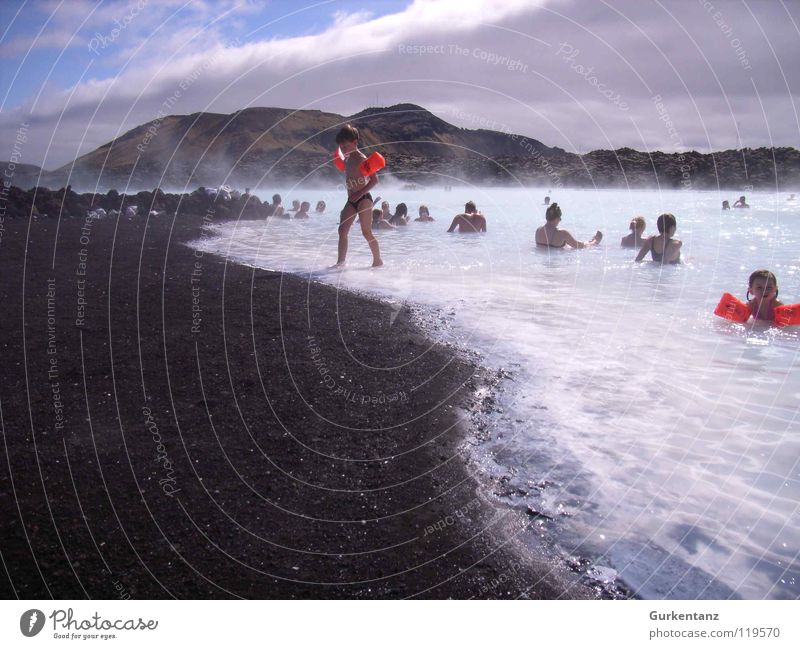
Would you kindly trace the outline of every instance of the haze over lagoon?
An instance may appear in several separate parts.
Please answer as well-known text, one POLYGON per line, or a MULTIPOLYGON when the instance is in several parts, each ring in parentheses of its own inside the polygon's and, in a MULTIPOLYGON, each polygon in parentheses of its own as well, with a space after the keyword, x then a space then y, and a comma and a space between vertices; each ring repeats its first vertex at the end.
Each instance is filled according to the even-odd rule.
POLYGON ((564 208, 563 226, 585 241, 598 228, 607 235, 601 248, 572 252, 535 250, 532 233, 543 221, 543 191, 478 188, 385 192, 385 200, 407 202, 413 217, 424 202, 438 221, 378 232, 387 267, 373 272, 368 251, 356 238, 347 270, 328 271, 335 248, 338 197, 330 192, 289 190, 286 198, 328 202, 328 213, 303 221, 238 222, 214 226, 195 246, 235 261, 292 273, 344 289, 366 292, 388 301, 395 310, 420 307, 418 316, 432 336, 479 354, 483 363, 506 371, 485 440, 467 440, 475 471, 488 480, 491 491, 507 493, 499 502, 548 515, 537 522, 566 561, 591 560, 590 574, 610 582, 618 575, 639 596, 649 598, 798 598, 800 443, 796 404, 800 391, 800 331, 722 322, 711 313, 724 290, 743 297, 751 269, 768 266, 779 278, 781 294, 791 303, 800 299, 800 206, 781 194, 750 194, 751 210, 720 211, 721 195, 714 192, 557 191, 550 195, 564 208), (632 263, 636 252, 618 245, 633 214, 645 214, 652 233, 656 215, 668 210, 677 216, 683 263, 677 267, 632 263), (478 237, 445 233, 451 218, 469 198, 488 216, 488 233, 478 237))

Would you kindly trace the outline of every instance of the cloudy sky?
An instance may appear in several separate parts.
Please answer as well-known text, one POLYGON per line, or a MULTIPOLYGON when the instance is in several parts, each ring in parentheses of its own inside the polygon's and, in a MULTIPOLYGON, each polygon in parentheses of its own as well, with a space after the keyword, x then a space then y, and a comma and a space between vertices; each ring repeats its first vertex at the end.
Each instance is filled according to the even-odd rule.
POLYGON ((318 109, 347 115, 369 106, 412 102, 459 126, 510 130, 571 151, 627 147, 643 150, 718 150, 743 146, 800 146, 800 2, 780 0, 378 0, 329 1, 181 0, 1 0, 0 11, 0 132, 8 160, 20 126, 27 128, 21 161, 53 169, 157 116, 171 97, 169 113, 230 112, 255 105, 318 109))

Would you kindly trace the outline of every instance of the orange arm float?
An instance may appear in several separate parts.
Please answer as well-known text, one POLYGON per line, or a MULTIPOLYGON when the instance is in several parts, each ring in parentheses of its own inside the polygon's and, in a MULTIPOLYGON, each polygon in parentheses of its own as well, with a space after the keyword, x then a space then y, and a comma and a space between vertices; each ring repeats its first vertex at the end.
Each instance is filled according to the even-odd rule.
POLYGON ((750 318, 751 311, 749 306, 731 294, 726 292, 722 297, 714 312, 715 315, 735 322, 744 323, 750 318))
POLYGON ((369 157, 360 164, 359 171, 362 176, 371 176, 381 169, 384 168, 386 163, 384 157, 378 152, 373 152, 369 157))
POLYGON ((784 305, 774 308, 774 324, 778 326, 783 326, 800 325, 800 304, 796 304, 792 305, 784 305))
POLYGON ((341 172, 345 172, 345 160, 340 148, 337 148, 333 153, 333 162, 335 167, 341 172))

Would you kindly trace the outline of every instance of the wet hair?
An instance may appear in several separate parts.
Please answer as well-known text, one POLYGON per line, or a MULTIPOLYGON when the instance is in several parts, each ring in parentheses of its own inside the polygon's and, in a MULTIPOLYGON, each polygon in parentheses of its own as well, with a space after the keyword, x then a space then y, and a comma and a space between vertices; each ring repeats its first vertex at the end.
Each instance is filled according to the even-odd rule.
POLYGON ((776 276, 770 271, 765 269, 761 269, 753 272, 749 277, 748 286, 751 287, 753 286, 753 282, 757 279, 762 278, 773 283, 777 289, 778 285, 776 276))
POLYGON ((724 200, 723 202, 722 200, 722 208, 725 209, 729 208, 730 206, 729 202, 728 200, 724 200))
POLYGON ((639 229, 644 230, 646 226, 646 223, 644 218, 640 216, 635 216, 631 221, 629 228, 630 230, 634 231, 639 229))
POLYGON ((660 234, 664 234, 668 229, 673 228, 677 228, 676 218, 672 214, 668 213, 664 213, 659 216, 657 220, 657 227, 660 234))
POLYGON ((280 204, 282 199, 281 198, 280 194, 274 194, 272 197, 272 202, 275 203, 280 204))
POLYGON ((352 126, 351 124, 347 124, 341 129, 337 135, 335 140, 336 144, 340 144, 344 142, 357 142, 359 139, 359 134, 358 129, 352 126))
POLYGON ((301 204, 301 208, 300 206, 301 211, 307 211, 309 208, 310 210, 310 202, 306 201, 303 201, 301 204))
POLYGON ((372 209, 372 221, 373 225, 380 221, 382 214, 382 210, 377 208, 372 209))
POLYGON ((562 213, 561 209, 558 204, 559 203, 554 202, 546 209, 546 221, 552 221, 561 217, 562 213))
POLYGON ((300 205, 300 201, 298 200, 293 200, 292 202, 292 206, 295 207, 299 207, 300 205))
POLYGON ((325 210, 326 205, 325 201, 321 200, 317 202, 316 209, 317 213, 325 210))
POLYGON ((423 213, 427 216, 429 216, 429 210, 427 206, 425 205, 420 205, 419 208, 419 213, 420 217, 423 213))
POLYGON ((763 278, 768 282, 772 281, 775 287, 777 297, 779 292, 778 289, 778 284, 776 276, 771 271, 764 269, 759 269, 750 274, 748 284, 747 299, 750 300, 750 291, 753 286, 753 282, 757 279, 763 278))
POLYGON ((474 202, 472 201, 468 201, 465 205, 464 209, 465 213, 472 213, 477 212, 477 208, 474 202))
POLYGON ((403 218, 407 217, 407 205, 404 203, 398 203, 396 206, 395 212, 389 220, 390 223, 395 224, 401 223, 403 218))

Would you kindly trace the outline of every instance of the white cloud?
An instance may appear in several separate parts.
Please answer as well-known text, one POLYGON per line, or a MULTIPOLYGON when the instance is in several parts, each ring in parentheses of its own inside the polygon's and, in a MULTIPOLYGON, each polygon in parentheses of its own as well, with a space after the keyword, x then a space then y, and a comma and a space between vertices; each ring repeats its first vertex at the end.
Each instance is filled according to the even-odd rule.
MULTIPOLYGON (((800 76, 794 63, 798 36, 790 31, 783 6, 762 3, 751 8, 770 41, 765 40, 745 7, 717 0, 755 71, 745 71, 730 40, 697 4, 670 5, 678 23, 657 4, 620 0, 611 8, 566 0, 535 3, 527 1, 417 0, 398 13, 375 17, 359 11, 335 14, 327 29, 318 34, 279 38, 271 37, 282 23, 256 30, 257 41, 226 48, 234 21, 242 20, 241 8, 196 36, 220 11, 234 8, 239 3, 194 3, 191 11, 163 21, 180 4, 171 0, 168 7, 145 17, 132 33, 138 40, 122 42, 102 60, 126 66, 115 78, 90 79, 71 91, 44 90, 37 108, 36 128, 29 133, 28 162, 41 163, 57 119, 71 95, 54 148, 47 153, 46 168, 57 166, 156 116, 161 105, 187 75, 211 58, 215 61, 182 96, 171 112, 183 115, 199 111, 230 112, 249 106, 311 107, 349 115, 373 103, 411 102, 437 109, 444 119, 467 127, 492 120, 545 143, 573 150, 630 146, 642 149, 670 149, 671 141, 653 108, 652 93, 664 95, 687 147, 704 150, 737 147, 737 120, 746 145, 767 144, 770 133, 777 143, 798 142, 798 129, 792 99, 768 45, 774 47, 792 88, 797 88, 800 76), (399 45, 431 45, 437 51, 421 56, 402 53, 399 45), (592 78, 626 102, 627 112, 601 95, 592 78), (557 51, 563 42, 571 43, 580 53, 570 61, 557 51), (769 113, 765 122, 750 77, 754 78, 769 113), (642 141, 631 119, 641 129, 642 141)), ((5 136, 16 129, 31 103, 0 114, 0 130, 5 136)), ((77 20, 79 10, 72 8, 71 20, 77 20)))

